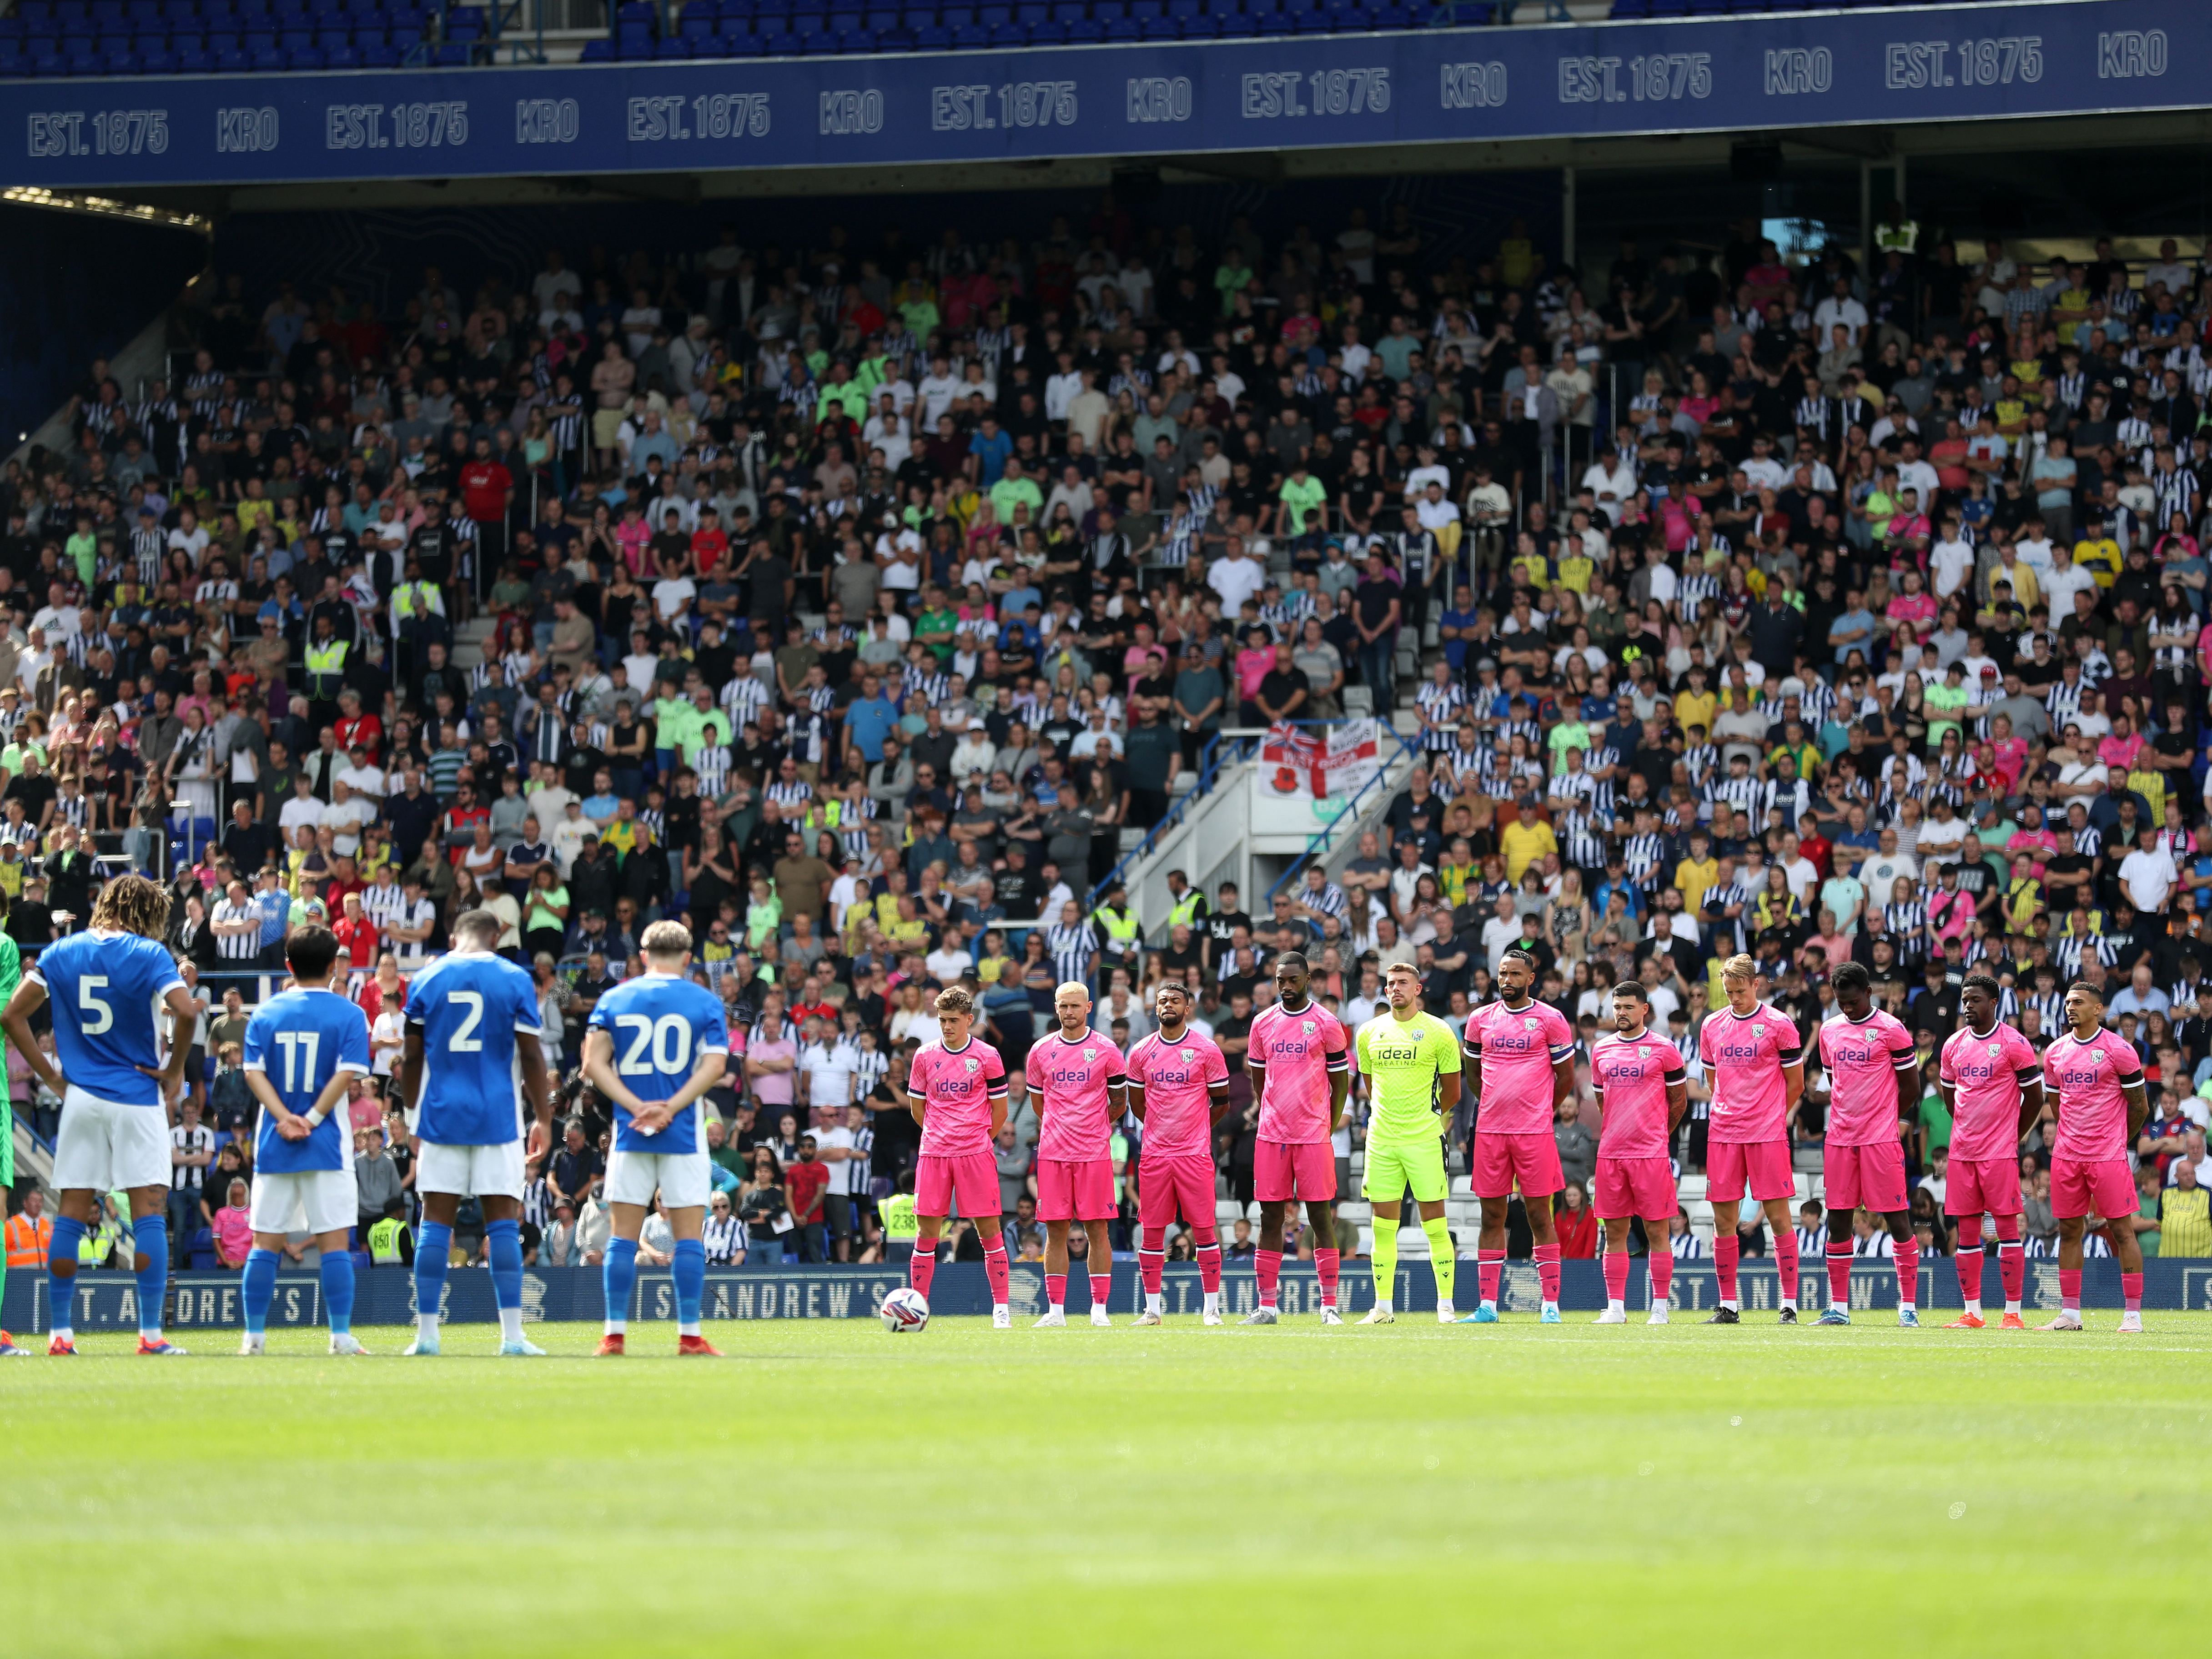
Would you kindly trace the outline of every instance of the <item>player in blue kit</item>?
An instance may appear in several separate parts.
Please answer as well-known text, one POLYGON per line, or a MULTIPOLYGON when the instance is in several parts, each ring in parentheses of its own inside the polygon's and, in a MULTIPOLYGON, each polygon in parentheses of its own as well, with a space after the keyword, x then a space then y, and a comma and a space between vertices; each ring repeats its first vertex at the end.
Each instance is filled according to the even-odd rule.
POLYGON ((52 1177, 62 1195, 49 1253, 49 1355, 73 1355, 73 1290, 80 1243, 89 1231, 100 1195, 118 1188, 127 1190, 132 1221, 139 1354, 167 1357, 185 1352, 163 1337, 161 1321, 168 1271, 166 1206, 170 1181, 169 1134, 173 1101, 179 1091, 196 1011, 163 938, 169 910, 167 892, 146 878, 127 874, 113 878, 100 893, 87 930, 49 945, 23 976, 0 1022, 35 1076, 63 1099, 52 1177), (30 1029, 31 1016, 50 999, 58 1066, 40 1051, 30 1029), (165 1009, 188 1039, 166 1053, 160 1025, 165 1009))
POLYGON ((494 913, 475 909, 453 923, 453 950, 415 979, 408 1002, 401 1082, 419 1146, 416 1178, 424 1212, 414 1264, 417 1335, 406 1354, 435 1356, 453 1226, 463 1199, 480 1198, 504 1356, 542 1356, 544 1352, 525 1340, 522 1329, 522 1261, 520 1227, 526 1163, 524 1104, 530 1108, 527 1158, 543 1158, 550 1143, 551 1093, 538 1035, 541 1028, 537 993, 530 975, 493 953, 502 926, 494 913))
POLYGON ((712 1185, 701 1099, 722 1077, 728 1053, 727 1030, 720 999, 684 977, 690 959, 692 936, 680 923, 664 920, 646 928, 641 942, 647 971, 599 997, 590 1015, 583 1058, 584 1074, 613 1104, 617 1128, 605 1189, 611 1211, 611 1231, 605 1261, 605 1322, 599 1357, 618 1357, 625 1352, 627 1317, 635 1279, 638 1239, 656 1188, 675 1238, 672 1270, 679 1327, 678 1355, 720 1357, 699 1332, 706 1261, 702 1234, 712 1185))
POLYGON ((359 1355, 367 1352, 349 1331, 356 1283, 349 1237, 358 1209, 350 1127, 333 1114, 347 1097, 349 1078, 371 1071, 370 1031, 362 1010, 330 986, 340 946, 333 932, 323 927, 303 927, 291 934, 284 947, 295 986, 258 1006, 248 1022, 244 1049, 246 1083, 263 1107, 256 1128, 251 1216, 253 1240, 241 1277, 244 1327, 240 1353, 257 1356, 264 1351, 266 1321, 287 1234, 302 1229, 313 1234, 332 1354, 359 1355))

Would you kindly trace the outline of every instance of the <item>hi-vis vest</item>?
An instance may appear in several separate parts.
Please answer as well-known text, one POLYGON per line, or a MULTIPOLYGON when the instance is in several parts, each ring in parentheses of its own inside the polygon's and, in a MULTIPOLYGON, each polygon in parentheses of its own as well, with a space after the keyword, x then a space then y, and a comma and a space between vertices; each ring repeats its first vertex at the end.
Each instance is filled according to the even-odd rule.
POLYGON ((1137 944, 1140 931, 1139 923, 1133 910, 1125 908, 1117 915, 1109 907, 1101 906, 1093 913, 1094 918, 1104 929, 1116 954, 1127 951, 1137 944))
POLYGON ((919 1229, 915 1197, 908 1194, 896 1194, 880 1202, 879 1213, 885 1237, 889 1239, 911 1240, 918 1237, 919 1229))
POLYGON ((1919 227, 1917 222, 1908 218, 1893 224, 1885 222, 1877 225, 1875 237, 1877 249, 1885 253, 1892 250, 1911 253, 1917 246, 1919 227))
POLYGON ((404 1222, 387 1217, 373 1224, 368 1230, 368 1241, 373 1265, 396 1265, 401 1262, 400 1242, 406 1231, 404 1222))
POLYGON ((305 659, 311 695, 319 699, 329 699, 335 696, 344 670, 348 650, 347 642, 341 639, 333 638, 328 641, 312 643, 306 648, 305 659))
POLYGON ((1194 927, 1197 920, 1197 910, 1203 899, 1197 889, 1187 889, 1182 897, 1171 907, 1169 921, 1170 926, 1181 924, 1194 927))

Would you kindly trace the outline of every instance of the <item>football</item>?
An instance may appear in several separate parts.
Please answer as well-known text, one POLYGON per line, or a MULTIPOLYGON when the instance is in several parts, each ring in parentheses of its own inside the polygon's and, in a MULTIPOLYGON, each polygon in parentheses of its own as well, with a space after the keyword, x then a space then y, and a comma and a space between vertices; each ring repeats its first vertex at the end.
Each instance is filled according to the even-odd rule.
POLYGON ((894 1334, 917 1332, 926 1328, 931 1315, 926 1297, 913 1288, 903 1286, 893 1291, 885 1297, 880 1309, 880 1315, 886 1329, 894 1334))

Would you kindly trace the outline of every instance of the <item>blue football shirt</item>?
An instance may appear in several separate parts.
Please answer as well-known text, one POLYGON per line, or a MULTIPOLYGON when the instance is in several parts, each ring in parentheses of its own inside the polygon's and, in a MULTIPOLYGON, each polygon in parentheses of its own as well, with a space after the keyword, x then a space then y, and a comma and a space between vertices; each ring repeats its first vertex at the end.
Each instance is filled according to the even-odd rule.
POLYGON ((461 1146, 503 1145, 524 1138, 524 1116, 516 1034, 538 1036, 541 1029, 537 990, 530 975, 519 967, 490 953, 456 951, 441 958, 412 982, 406 1012, 407 1023, 422 1035, 423 1060, 416 1129, 418 1138, 435 1144, 461 1146))
POLYGON ((184 986, 176 962, 166 945, 136 934, 90 931, 74 934, 45 948, 24 976, 44 985, 51 1003, 58 1060, 64 1080, 104 1101, 157 1108, 162 1105, 157 1081, 137 1067, 161 1068, 167 1056, 161 1037, 162 1001, 169 989, 184 986))
MULTIPOLYGON (((607 1032, 612 1042, 614 1066, 635 1097, 648 1103, 669 1100, 690 1081, 702 1054, 728 1054, 728 1036, 722 1003, 713 994, 680 976, 649 972, 618 986, 597 1001, 587 1021, 591 1029, 607 1032)), ((700 1103, 696 1102, 658 1133, 638 1133, 628 1109, 615 1102, 617 1151, 677 1156, 704 1149, 700 1103)))
MULTIPOLYGON (((372 1069, 368 1026, 361 1009, 341 995, 323 988, 287 990, 258 1007, 249 1019, 244 1048, 244 1067, 265 1075, 288 1109, 301 1115, 307 1114, 337 1072, 366 1074, 372 1069)), ((346 1170, 352 1168, 351 1132, 343 1109, 337 1109, 303 1141, 289 1141, 276 1133, 274 1119, 265 1111, 258 1113, 255 1137, 255 1168, 266 1175, 346 1170)))

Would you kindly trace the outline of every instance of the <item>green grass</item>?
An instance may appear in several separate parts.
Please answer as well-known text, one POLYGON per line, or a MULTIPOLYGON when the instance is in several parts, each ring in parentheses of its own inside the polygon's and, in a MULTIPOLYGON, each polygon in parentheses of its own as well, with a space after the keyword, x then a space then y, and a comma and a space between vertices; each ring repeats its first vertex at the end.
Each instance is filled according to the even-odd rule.
MULTIPOLYGON (((303 1658, 346 1655, 1017 1653, 1025 1656, 1379 1651, 1413 1640, 1452 1653, 1541 1644, 1547 1650, 1993 1653, 2075 1655, 2166 1643, 2197 1624, 2211 1315, 2152 1314, 2150 1335, 2123 1341, 2102 1310, 2085 1336, 1897 1331, 1875 1315, 1850 1329, 1539 1327, 1523 1316, 1492 1329, 1322 1328, 992 1330, 964 1319, 894 1340, 872 1322, 784 1322, 713 1328, 732 1364, 674 1363, 672 1326, 635 1327, 633 1358, 588 1364, 594 1330, 535 1327, 551 1360, 495 1362, 490 1327, 450 1328, 441 1361, 331 1361, 313 1334, 273 1333, 265 1360, 240 1361, 210 1332, 188 1361, 137 1361, 125 1337, 80 1336, 81 1360, 0 1366, 8 1519, 0 1583, 14 1652, 303 1658)), ((384 1356, 404 1340, 389 1329, 362 1334, 384 1356)))

